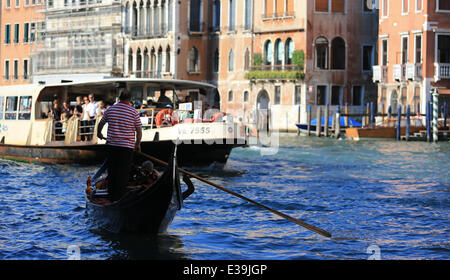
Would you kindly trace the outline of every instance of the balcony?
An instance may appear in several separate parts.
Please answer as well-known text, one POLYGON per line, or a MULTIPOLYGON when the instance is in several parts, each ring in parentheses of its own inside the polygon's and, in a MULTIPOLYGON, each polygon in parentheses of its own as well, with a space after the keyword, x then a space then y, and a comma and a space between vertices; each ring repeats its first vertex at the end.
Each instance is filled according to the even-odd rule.
POLYGON ((407 63, 406 66, 406 78, 407 80, 418 81, 422 80, 422 64, 420 63, 412 64, 414 63, 407 63))
POLYGON ((393 70, 393 78, 394 80, 399 82, 406 81, 406 64, 395 64, 393 70))
POLYGON ((450 79, 450 63, 435 63, 435 82, 439 81, 443 79, 450 79))
POLYGON ((250 71, 245 74, 246 79, 254 81, 257 80, 298 80, 304 78, 304 73, 302 69, 297 65, 261 65, 257 66, 251 66, 250 71))
POLYGON ((385 83, 386 81, 388 70, 387 66, 383 66, 377 65, 378 66, 373 66, 373 82, 376 83, 376 82, 381 83, 385 83))

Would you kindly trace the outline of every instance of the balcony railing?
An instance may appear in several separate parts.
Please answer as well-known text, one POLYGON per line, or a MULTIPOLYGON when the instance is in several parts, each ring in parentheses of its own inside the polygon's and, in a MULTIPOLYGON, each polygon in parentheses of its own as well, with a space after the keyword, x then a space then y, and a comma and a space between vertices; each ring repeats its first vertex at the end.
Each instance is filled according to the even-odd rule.
POLYGON ((393 79, 397 81, 405 81, 406 79, 406 65, 404 64, 395 64, 393 70, 393 79))
POLYGON ((450 79, 450 63, 435 63, 435 81, 438 81, 444 79, 450 79))
POLYGON ((246 79, 253 80, 294 80, 303 79, 304 73, 302 69, 297 65, 261 65, 255 66, 250 67, 250 71, 246 73, 246 79))
POLYGON ((406 64, 406 78, 407 80, 420 81, 422 78, 422 64, 420 63, 412 64, 414 63, 410 63, 406 64))
POLYGON ((373 66, 373 82, 385 83, 387 78, 388 69, 387 66, 386 66, 376 65, 378 66, 373 66))

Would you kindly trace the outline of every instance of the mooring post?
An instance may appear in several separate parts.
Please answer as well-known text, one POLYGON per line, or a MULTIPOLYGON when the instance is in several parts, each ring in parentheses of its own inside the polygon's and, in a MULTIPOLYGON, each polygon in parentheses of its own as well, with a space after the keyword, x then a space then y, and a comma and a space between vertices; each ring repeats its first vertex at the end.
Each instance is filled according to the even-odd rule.
POLYGON ((444 130, 447 130, 447 102, 445 99, 444 104, 444 130))
POLYGON ((429 142, 431 141, 431 137, 430 120, 430 108, 428 100, 426 103, 426 121, 425 119, 426 125, 427 137, 427 141, 429 142))
POLYGON ((337 140, 340 136, 340 108, 339 105, 336 113, 335 126, 335 136, 337 140))
MULTIPOLYGON (((300 110, 300 104, 298 107, 298 116, 297 123, 300 124, 301 111, 300 110)), ((297 135, 300 135, 300 128, 298 128, 297 133, 297 135)))
POLYGON ((308 106, 307 119, 307 135, 310 136, 311 128, 311 106, 308 106))
POLYGON ((391 126, 390 125, 390 121, 392 117, 392 109, 391 105, 389 105, 388 110, 388 114, 387 118, 388 116, 387 127, 391 126))
POLYGON ((349 112, 348 107, 348 103, 346 103, 345 106, 345 115, 346 113, 345 120, 345 127, 348 127, 349 125, 349 118, 348 116, 349 112))
POLYGON ((439 94, 438 94, 436 89, 435 89, 432 96, 433 97, 432 102, 433 100, 433 142, 437 142, 438 140, 438 98, 439 94))
POLYGON ((397 118, 396 136, 397 140, 400 140, 400 133, 401 129, 400 131, 401 121, 401 109, 402 109, 401 105, 398 105, 397 118))
POLYGON ((375 122, 374 111, 374 106, 373 102, 370 102, 370 123, 372 126, 375 122))
POLYGON ((328 129, 329 123, 329 106, 330 105, 326 104, 324 115, 325 120, 324 121, 324 136, 327 137, 328 137, 328 133, 329 127, 328 129))
POLYGON ((385 117, 384 118, 385 112, 385 106, 383 102, 381 105, 382 106, 381 110, 382 114, 382 125, 384 125, 384 121, 385 117))
POLYGON ((370 104, 368 101, 366 104, 366 124, 367 126, 370 125, 370 104))
POLYGON ((407 106, 406 119, 406 141, 410 140, 409 139, 410 133, 410 105, 407 106))
POLYGON ((317 110, 316 115, 317 115, 316 128, 316 136, 319 137, 320 137, 321 131, 321 107, 319 106, 317 106, 317 110))

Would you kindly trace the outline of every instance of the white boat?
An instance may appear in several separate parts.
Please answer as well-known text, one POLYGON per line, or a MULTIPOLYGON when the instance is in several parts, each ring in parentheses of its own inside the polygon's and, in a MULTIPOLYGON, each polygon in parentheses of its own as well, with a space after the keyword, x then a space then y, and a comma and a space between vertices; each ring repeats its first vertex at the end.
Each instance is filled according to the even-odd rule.
MULTIPOLYGON (((65 163, 96 163, 102 161, 105 156, 105 141, 96 138, 96 130, 99 119, 89 124, 84 124, 77 118, 73 117, 63 125, 59 120, 55 120, 46 114, 53 101, 57 99, 61 105, 63 101, 74 103, 77 96, 86 96, 91 93, 95 95, 95 100, 102 100, 110 104, 114 103, 121 88, 127 88, 133 95, 132 101, 133 105, 141 105, 148 93, 165 90, 167 95, 172 94, 172 105, 178 107, 178 96, 187 92, 197 92, 198 96, 216 88, 210 84, 192 81, 168 79, 126 78, 116 78, 86 82, 64 82, 57 84, 32 84, 0 87, 0 157, 4 158, 30 161, 65 163), (82 141, 84 137, 88 137, 87 141, 82 141)), ((207 166, 215 162, 224 165, 233 147, 245 145, 244 127, 225 118, 212 119, 192 118, 192 111, 175 110, 177 116, 178 123, 164 127, 156 127, 155 117, 161 109, 155 108, 147 108, 139 111, 146 111, 146 116, 141 118, 143 123, 142 152, 149 154, 164 160, 168 160, 173 141, 178 141, 178 156, 179 164, 183 166, 207 166)), ((106 127, 103 132, 106 137, 106 127)))

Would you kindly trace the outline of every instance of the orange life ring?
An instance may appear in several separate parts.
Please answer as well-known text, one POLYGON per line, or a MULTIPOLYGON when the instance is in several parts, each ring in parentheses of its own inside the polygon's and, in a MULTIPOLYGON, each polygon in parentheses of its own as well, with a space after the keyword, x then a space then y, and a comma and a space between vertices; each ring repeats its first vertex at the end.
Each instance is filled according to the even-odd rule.
POLYGON ((163 121, 169 122, 173 125, 177 124, 178 123, 175 116, 173 117, 172 117, 174 112, 173 109, 167 108, 158 112, 156 116, 155 117, 155 123, 157 127, 159 127, 165 122, 163 121))

